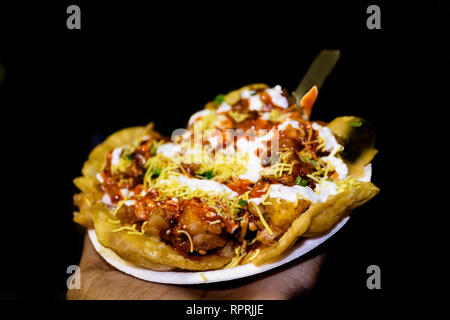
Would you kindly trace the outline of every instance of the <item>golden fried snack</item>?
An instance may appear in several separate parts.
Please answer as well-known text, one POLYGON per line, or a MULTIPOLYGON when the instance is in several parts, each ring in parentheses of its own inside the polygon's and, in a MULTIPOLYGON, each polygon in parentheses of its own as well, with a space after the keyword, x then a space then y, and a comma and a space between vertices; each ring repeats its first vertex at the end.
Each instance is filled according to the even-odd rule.
POLYGON ((74 196, 74 203, 79 209, 74 215, 74 221, 88 228, 94 228, 99 242, 127 261, 145 268, 162 271, 177 269, 184 270, 208 270, 228 268, 247 263, 261 264, 279 258, 302 237, 317 236, 330 230, 344 217, 376 195, 380 191, 375 185, 363 178, 366 167, 378 151, 374 148, 374 135, 369 123, 360 118, 347 116, 337 118, 329 123, 308 120, 317 94, 315 87, 303 97, 301 106, 297 106, 291 96, 279 86, 271 87, 264 84, 253 84, 217 97, 190 118, 187 129, 172 141, 155 132, 151 123, 147 126, 124 129, 113 134, 91 152, 82 169, 82 175, 73 181, 81 192, 74 196))

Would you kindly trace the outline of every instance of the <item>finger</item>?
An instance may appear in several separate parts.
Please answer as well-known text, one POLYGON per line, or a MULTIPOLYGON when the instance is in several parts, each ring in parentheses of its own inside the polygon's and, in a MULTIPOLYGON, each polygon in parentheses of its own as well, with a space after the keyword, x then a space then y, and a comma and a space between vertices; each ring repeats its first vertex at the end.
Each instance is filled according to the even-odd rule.
POLYGON ((80 263, 80 267, 83 268, 91 268, 95 267, 104 270, 109 270, 113 269, 97 252, 93 246, 88 235, 88 233, 86 233, 84 240, 82 255, 80 263))
POLYGON ((97 253, 86 233, 80 265, 81 273, 81 290, 77 292, 69 292, 75 290, 69 290, 67 295, 68 299, 101 299, 105 300, 112 299, 165 299, 169 300, 182 299, 199 299, 203 294, 203 290, 193 287, 186 288, 179 286, 162 284, 145 281, 135 278, 117 270, 111 266, 97 253))
POLYGON ((280 282, 284 283, 288 293, 291 295, 303 293, 311 290, 314 286, 317 280, 320 273, 321 267, 325 259, 326 253, 320 252, 309 257, 306 257, 306 259, 297 264, 293 264, 283 271, 277 274, 276 276, 280 282))
POLYGON ((298 294, 306 292, 314 286, 320 271, 320 268, 326 255, 323 251, 318 250, 310 253, 283 266, 271 270, 261 274, 246 278, 227 282, 208 284, 199 286, 206 291, 204 299, 238 299, 257 299, 261 300, 268 299, 289 299, 298 294))

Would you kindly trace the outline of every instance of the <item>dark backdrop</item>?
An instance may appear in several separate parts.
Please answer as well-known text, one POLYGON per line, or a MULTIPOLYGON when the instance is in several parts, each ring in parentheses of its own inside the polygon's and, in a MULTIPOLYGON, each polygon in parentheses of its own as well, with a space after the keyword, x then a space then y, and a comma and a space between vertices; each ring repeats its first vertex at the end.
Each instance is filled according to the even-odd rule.
MULTIPOLYGON (((448 54, 434 39, 442 32, 447 10, 441 1, 426 5, 393 6, 381 2, 382 30, 366 29, 366 8, 371 2, 364 1, 358 4, 334 4, 317 1, 312 5, 277 2, 248 4, 168 3, 164 6, 103 2, 73 1, 81 6, 82 30, 67 30, 65 9, 71 2, 48 4, 15 4, 1 8, 0 65, 5 76, 0 80, 3 142, 3 188, 7 191, 2 212, 0 298, 65 298, 66 266, 79 263, 84 230, 72 222, 72 197, 76 190, 71 181, 78 175, 89 151, 111 133, 121 128, 155 122, 157 130, 168 136, 176 128, 184 127, 189 116, 217 95, 249 83, 262 82, 272 85, 279 84, 291 91, 295 89, 316 54, 323 48, 341 49, 341 59, 321 90, 312 117, 326 122, 340 115, 357 115, 372 120, 376 130, 379 153, 373 163, 373 181, 382 192, 368 204, 354 212, 347 225, 324 245, 329 254, 317 287, 310 296, 314 299, 341 297, 349 301, 383 299, 396 296, 404 265, 403 218, 414 213, 397 200, 407 191, 405 185, 398 183, 399 161, 406 148, 399 150, 399 143, 406 145, 407 130, 405 125, 413 114, 417 115, 425 106, 407 102, 418 93, 406 82, 437 61, 448 61, 448 54), (380 265, 382 273, 382 289, 370 291, 366 287, 366 268, 372 264, 380 265), (433 59, 420 60, 420 53, 433 55, 433 59)), ((434 89, 444 88, 445 83, 433 82, 434 89)))

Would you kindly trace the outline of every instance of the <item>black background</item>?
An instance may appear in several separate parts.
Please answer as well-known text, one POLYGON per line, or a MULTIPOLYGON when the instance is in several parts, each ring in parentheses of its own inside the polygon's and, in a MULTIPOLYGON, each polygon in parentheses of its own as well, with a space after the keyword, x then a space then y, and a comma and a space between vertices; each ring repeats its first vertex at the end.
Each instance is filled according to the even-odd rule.
MULTIPOLYGON (((329 254, 316 288, 308 297, 313 300, 342 298, 349 301, 389 300, 407 289, 401 285, 415 266, 406 259, 410 249, 406 240, 407 223, 415 216, 419 204, 408 191, 410 181, 401 175, 417 160, 400 160, 418 140, 411 141, 409 124, 425 115, 429 107, 420 100, 419 94, 426 92, 428 104, 436 97, 432 93, 448 87, 448 81, 437 81, 433 72, 445 70, 449 59, 448 50, 442 46, 448 38, 445 28, 449 7, 439 1, 416 4, 393 5, 378 1, 340 4, 317 1, 312 4, 281 2, 228 3, 168 2, 162 5, 121 2, 99 2, 76 1, 41 4, 1 5, 0 64, 6 75, 0 83, 0 107, 2 111, 2 161, 4 194, 1 227, 0 299, 65 299, 66 266, 79 263, 84 230, 72 222, 72 197, 76 190, 72 183, 92 148, 111 133, 121 128, 155 122, 157 130, 168 136, 174 129, 184 127, 189 116, 217 95, 250 83, 263 82, 272 86, 279 84, 291 91, 295 89, 311 62, 322 48, 341 49, 341 58, 319 93, 311 118, 328 121, 339 115, 356 115, 372 120, 375 126, 379 152, 373 163, 373 182, 382 190, 377 197, 355 212, 346 226, 323 246, 329 254), (66 7, 73 2, 81 6, 82 30, 66 29, 66 7), (368 290, 366 268, 372 264, 380 265, 382 273, 382 290, 368 290), (381 7, 381 30, 368 30, 366 8, 373 2, 381 7), (406 196, 407 201, 397 201, 406 196)), ((439 102, 448 107, 447 98, 439 102)), ((414 251, 423 244, 415 243, 414 251)))

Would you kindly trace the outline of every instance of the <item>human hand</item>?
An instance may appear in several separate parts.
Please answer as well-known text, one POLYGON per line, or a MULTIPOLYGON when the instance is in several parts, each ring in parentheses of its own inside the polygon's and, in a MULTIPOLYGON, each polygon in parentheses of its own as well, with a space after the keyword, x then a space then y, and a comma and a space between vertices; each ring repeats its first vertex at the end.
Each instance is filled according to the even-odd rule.
POLYGON ((240 300, 289 299, 308 291, 315 285, 325 254, 320 252, 312 255, 304 256, 286 265, 264 273, 246 278, 227 282, 195 285, 174 285, 149 282, 135 278, 119 271, 110 265, 95 251, 86 233, 80 265, 81 279, 81 288, 68 290, 66 299, 109 300, 139 299, 152 300, 156 299, 169 300, 199 300, 203 299, 210 300, 226 299, 231 300, 240 300))

